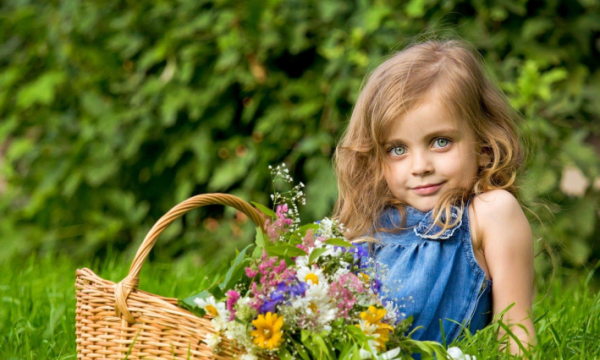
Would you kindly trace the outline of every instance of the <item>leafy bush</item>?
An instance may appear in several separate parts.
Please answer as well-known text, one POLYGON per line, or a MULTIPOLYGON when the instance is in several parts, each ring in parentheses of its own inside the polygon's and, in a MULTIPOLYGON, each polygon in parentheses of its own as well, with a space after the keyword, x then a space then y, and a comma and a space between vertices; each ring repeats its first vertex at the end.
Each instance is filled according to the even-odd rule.
MULTIPOLYGON (((0 199, 1 261, 21 253, 60 250, 79 258, 111 249, 135 249, 155 221, 177 203, 193 195, 208 192, 226 192, 267 204, 270 191, 268 165, 286 161, 297 179, 305 181, 308 203, 302 214, 304 221, 329 215, 337 193, 330 159, 337 140, 349 117, 364 75, 418 34, 440 24, 452 27, 479 49, 504 90, 528 121, 524 130, 533 145, 523 184, 528 205, 542 219, 543 227, 529 213, 537 235, 553 244, 566 265, 578 268, 600 257, 600 251, 591 249, 592 239, 600 235, 597 219, 598 187, 581 187, 575 196, 566 196, 560 186, 565 166, 577 166, 590 182, 600 176, 600 164, 592 143, 600 143, 598 120, 600 113, 600 74, 598 70, 600 15, 596 1, 501 2, 418 0, 405 2, 297 1, 139 1, 134 3, 77 1, 43 2, 9 0, 0 5, 0 127, 2 194, 0 199), (534 202, 548 203, 548 210, 534 202)), ((254 229, 243 216, 211 206, 205 210, 195 210, 173 224, 160 239, 155 254, 171 258, 187 250, 218 257, 250 241, 254 229)))

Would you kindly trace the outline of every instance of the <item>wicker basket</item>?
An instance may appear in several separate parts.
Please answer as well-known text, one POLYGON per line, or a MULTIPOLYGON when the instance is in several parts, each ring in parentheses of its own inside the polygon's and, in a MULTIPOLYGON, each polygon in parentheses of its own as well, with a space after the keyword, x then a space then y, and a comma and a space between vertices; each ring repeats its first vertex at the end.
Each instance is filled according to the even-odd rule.
POLYGON ((136 253, 127 276, 118 284, 102 279, 89 269, 81 269, 76 271, 76 338, 78 359, 178 359, 231 359, 243 352, 223 339, 221 352, 215 355, 203 341, 207 333, 215 333, 208 316, 201 318, 178 306, 177 299, 164 297, 138 290, 140 271, 159 234, 171 223, 186 212, 199 207, 215 204, 229 205, 245 213, 254 223, 263 228, 264 222, 263 214, 239 198, 226 194, 206 194, 192 197, 174 207, 153 226, 136 253))

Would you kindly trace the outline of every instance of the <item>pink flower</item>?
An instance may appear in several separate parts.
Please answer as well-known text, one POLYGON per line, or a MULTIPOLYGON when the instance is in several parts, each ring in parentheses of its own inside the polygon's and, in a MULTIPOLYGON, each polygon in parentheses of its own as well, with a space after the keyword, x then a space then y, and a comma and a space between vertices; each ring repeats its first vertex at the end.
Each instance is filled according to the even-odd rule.
POLYGON ((265 299, 269 299, 270 294, 277 285, 283 282, 288 282, 294 279, 296 274, 293 268, 290 267, 289 269, 284 259, 279 261, 277 257, 268 257, 267 251, 263 251, 263 255, 259 262, 257 271, 260 275, 260 286, 255 282, 252 283, 251 288, 251 292, 254 297, 251 306, 256 309, 259 309, 264 303, 265 299))
POLYGON ((307 230, 306 234, 302 240, 305 247, 315 247, 314 232, 312 229, 308 229, 310 230, 307 230))
POLYGON ((364 287, 363 284, 357 276, 352 273, 348 273, 341 276, 338 280, 331 283, 329 294, 333 300, 334 298, 340 311, 340 315, 345 318, 348 318, 349 312, 357 302, 356 298, 354 294, 359 293, 364 291, 364 287))
POLYGON ((296 244, 296 247, 301 249, 308 253, 309 252, 307 246, 306 246, 302 244, 298 244, 297 246, 296 244))
POLYGON ((364 284, 355 274, 351 273, 348 273, 341 276, 340 277, 340 282, 344 283, 350 290, 354 292, 359 293, 364 291, 364 284))
POLYGON ((247 267, 245 268, 246 276, 249 278, 254 278, 258 273, 258 271, 249 267, 247 267))
POLYGON ((323 236, 318 236, 320 237, 317 237, 316 241, 323 242, 327 240, 327 238, 323 236))
POLYGON ((226 294, 228 298, 226 304, 227 308, 230 312, 230 316, 229 321, 230 321, 234 320, 235 316, 235 312, 234 306, 239 299, 240 295, 237 291, 233 290, 229 290, 226 294))
POLYGON ((271 223, 270 219, 265 220, 265 228, 267 232, 268 237, 271 242, 275 242, 278 238, 280 229, 277 228, 276 223, 271 223))
POLYGON ((289 226, 291 226, 294 220, 286 218, 286 214, 288 211, 288 207, 287 204, 277 205, 276 210, 276 218, 273 223, 270 218, 265 221, 265 228, 270 241, 274 242, 278 239, 280 235, 289 231, 289 226))

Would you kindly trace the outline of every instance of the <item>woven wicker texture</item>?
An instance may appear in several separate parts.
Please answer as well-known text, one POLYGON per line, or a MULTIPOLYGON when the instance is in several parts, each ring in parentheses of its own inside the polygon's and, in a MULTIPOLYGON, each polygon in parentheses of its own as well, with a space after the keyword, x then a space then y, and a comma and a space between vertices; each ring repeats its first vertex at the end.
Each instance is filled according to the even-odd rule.
POLYGON ((89 269, 81 269, 76 271, 76 315, 77 359, 93 359, 177 359, 230 359, 241 352, 224 339, 221 345, 222 351, 215 355, 203 341, 207 333, 215 333, 208 315, 201 318, 177 306, 177 299, 164 297, 139 290, 139 273, 158 236, 169 224, 190 210, 207 205, 220 204, 231 206, 243 212, 250 217, 255 224, 264 229, 264 218, 260 212, 241 199, 227 194, 205 194, 192 197, 174 207, 157 222, 149 232, 137 252, 127 276, 118 284, 102 279, 89 269))

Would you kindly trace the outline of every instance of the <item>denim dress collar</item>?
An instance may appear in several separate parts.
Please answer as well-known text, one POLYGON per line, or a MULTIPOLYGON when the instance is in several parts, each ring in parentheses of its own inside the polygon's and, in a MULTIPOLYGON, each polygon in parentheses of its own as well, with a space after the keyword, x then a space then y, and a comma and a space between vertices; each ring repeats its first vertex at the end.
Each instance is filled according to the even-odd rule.
MULTIPOLYGON (((458 219, 455 225, 450 227, 440 234, 442 227, 435 223, 433 216, 433 209, 427 212, 421 211, 409 205, 405 205, 406 217, 406 227, 412 227, 413 231, 415 235, 425 239, 442 240, 446 240, 452 237, 455 232, 462 226, 463 214, 458 206, 450 206, 450 215, 451 219, 450 224, 454 223, 458 219)), ((401 220, 401 215, 397 208, 393 207, 387 207, 382 215, 380 222, 385 228, 399 227, 401 220)), ((441 222, 445 223, 447 218, 445 210, 441 213, 441 222)))

